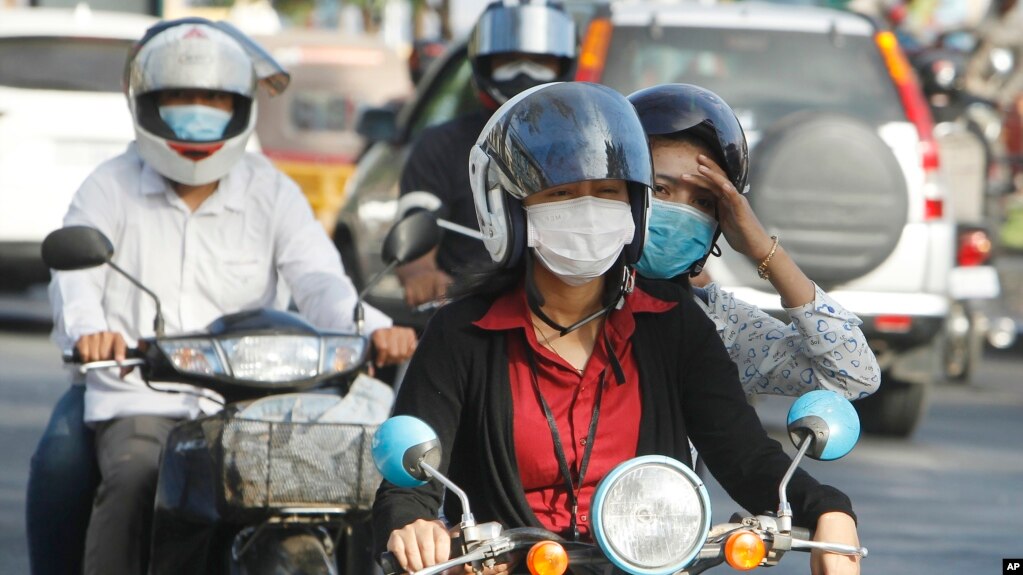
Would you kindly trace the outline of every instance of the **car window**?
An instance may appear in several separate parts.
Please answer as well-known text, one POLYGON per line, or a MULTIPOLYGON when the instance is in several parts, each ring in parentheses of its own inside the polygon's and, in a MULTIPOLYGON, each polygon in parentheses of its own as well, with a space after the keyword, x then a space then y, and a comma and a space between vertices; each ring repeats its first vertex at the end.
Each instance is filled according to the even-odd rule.
POLYGON ((31 89, 61 90, 99 92, 122 92, 122 75, 127 54, 134 42, 127 40, 92 39, 58 37, 0 38, 0 86, 31 89))
POLYGON ((291 99, 290 108, 290 118, 292 126, 297 130, 306 131, 342 131, 354 129, 355 102, 347 96, 328 91, 319 91, 311 90, 296 93, 291 99))
POLYGON ((413 120, 409 136, 413 138, 424 128, 441 123, 482 107, 471 79, 471 68, 463 50, 462 52, 451 59, 432 84, 430 92, 419 108, 418 114, 413 120))
POLYGON ((746 130, 762 130, 786 115, 803 110, 826 111, 850 115, 876 125, 905 119, 898 95, 872 38, 864 36, 842 36, 784 31, 721 29, 619 27, 613 34, 603 82, 626 94, 655 84, 677 82, 697 84, 718 93, 732 106, 746 130))

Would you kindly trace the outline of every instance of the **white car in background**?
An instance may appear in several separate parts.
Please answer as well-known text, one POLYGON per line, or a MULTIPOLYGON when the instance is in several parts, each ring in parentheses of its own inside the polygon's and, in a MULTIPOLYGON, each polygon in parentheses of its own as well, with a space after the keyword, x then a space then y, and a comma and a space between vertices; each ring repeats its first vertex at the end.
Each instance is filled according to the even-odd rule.
POLYGON ((73 195, 88 174, 105 160, 122 153, 135 135, 121 84, 126 56, 132 46, 157 19, 140 15, 93 11, 83 7, 78 9, 29 8, 0 10, 0 288, 19 288, 49 277, 40 257, 40 243, 47 233, 59 227, 73 195))

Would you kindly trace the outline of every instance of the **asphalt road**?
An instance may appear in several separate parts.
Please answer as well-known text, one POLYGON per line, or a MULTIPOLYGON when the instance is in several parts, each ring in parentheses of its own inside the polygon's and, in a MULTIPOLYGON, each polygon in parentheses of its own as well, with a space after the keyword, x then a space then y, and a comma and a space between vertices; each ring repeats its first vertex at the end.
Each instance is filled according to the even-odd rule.
MULTIPOLYGON (((831 463, 808 462, 805 467, 822 481, 838 486, 851 495, 859 517, 861 542, 871 550, 862 572, 909 575, 1001 573, 1001 557, 1023 557, 1023 407, 1023 353, 987 356, 972 387, 938 387, 931 396, 929 411, 914 437, 907 441, 865 438, 847 458, 831 463)), ((38 292, 34 298, 0 299, 0 332, 0 575, 28 573, 24 523, 24 495, 30 456, 56 398, 64 391, 67 382, 58 357, 43 328, 31 322, 11 320, 45 317, 45 298, 38 292)), ((788 407, 785 399, 770 399, 758 407, 765 422, 776 431, 788 407)), ((794 553, 768 573, 808 573, 806 556, 794 553)), ((737 507, 712 486, 715 521, 724 521, 737 507)), ((715 572, 731 572, 726 566, 715 572)))

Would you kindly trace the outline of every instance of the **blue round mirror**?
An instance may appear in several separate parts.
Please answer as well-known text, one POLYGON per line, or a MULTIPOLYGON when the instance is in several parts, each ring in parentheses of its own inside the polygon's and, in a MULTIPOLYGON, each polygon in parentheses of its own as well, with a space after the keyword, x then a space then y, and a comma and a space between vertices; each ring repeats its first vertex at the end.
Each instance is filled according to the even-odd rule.
POLYGON ((439 466, 441 457, 441 447, 436 433, 429 425, 417 418, 410 416, 396 416, 390 418, 380 425, 373 437, 372 453, 376 467, 387 481, 400 487, 416 487, 425 485, 431 477, 420 464, 424 462, 435 468, 439 466))
POLYGON ((854 408, 849 401, 837 393, 829 390, 816 390, 805 394, 796 400, 790 408, 787 419, 788 430, 793 443, 798 447, 806 436, 811 436, 813 442, 806 454, 816 459, 828 461, 841 458, 851 451, 857 442, 860 434, 860 421, 854 408))

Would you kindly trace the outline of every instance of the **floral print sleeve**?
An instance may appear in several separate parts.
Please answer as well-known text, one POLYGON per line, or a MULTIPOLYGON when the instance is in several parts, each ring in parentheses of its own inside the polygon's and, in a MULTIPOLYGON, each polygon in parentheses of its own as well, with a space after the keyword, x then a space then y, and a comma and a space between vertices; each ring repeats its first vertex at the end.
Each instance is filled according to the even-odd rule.
POLYGON ((853 401, 876 391, 881 381, 880 368, 859 327, 862 322, 858 317, 844 309, 816 285, 814 301, 797 308, 785 308, 792 323, 785 324, 756 307, 736 298, 713 283, 706 287, 707 303, 696 297, 698 303, 715 323, 720 337, 738 369, 740 380, 747 395, 762 394, 797 396, 815 389, 832 389, 853 401))

